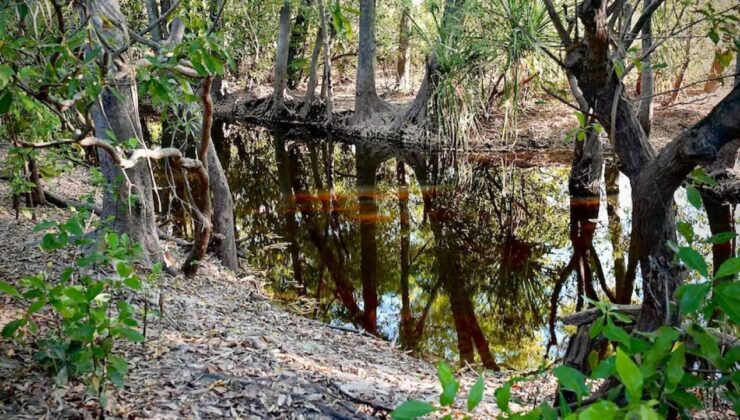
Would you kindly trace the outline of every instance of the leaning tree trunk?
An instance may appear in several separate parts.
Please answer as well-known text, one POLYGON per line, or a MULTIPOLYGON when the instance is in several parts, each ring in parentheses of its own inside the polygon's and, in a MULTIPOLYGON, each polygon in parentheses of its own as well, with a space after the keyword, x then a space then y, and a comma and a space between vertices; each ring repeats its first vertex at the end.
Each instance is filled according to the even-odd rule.
POLYGON ((405 91, 409 89, 410 85, 410 45, 411 23, 408 7, 404 7, 402 11, 399 26, 398 52, 397 55, 397 88, 401 91, 405 91))
POLYGON ((234 219, 234 203, 228 182, 212 141, 209 146, 207 158, 208 162, 209 184, 213 199, 213 214, 212 218, 213 226, 213 233, 218 236, 213 246, 213 250, 223 265, 228 268, 234 271, 238 270, 238 263, 234 219))
POLYGON ((273 86, 272 106, 270 110, 274 115, 278 115, 283 112, 285 105, 285 92, 287 85, 287 80, 289 49, 291 26, 291 0, 285 0, 280 15, 279 37, 276 50, 275 67, 273 86))
POLYGON ((323 42, 323 32, 320 28, 318 32, 312 53, 310 64, 309 80, 307 85, 307 89, 301 114, 303 118, 307 117, 313 104, 317 82, 317 78, 318 62, 323 42))
MULTIPOLYGON (((102 172, 111 188, 105 188, 101 220, 110 220, 110 226, 116 233, 129 235, 133 243, 141 245, 143 252, 143 263, 147 265, 163 259, 159 244, 152 191, 153 183, 148 160, 140 160, 133 168, 122 170, 107 153, 98 153, 102 172)), ((95 135, 99 138, 108 138, 108 132, 113 133, 116 141, 125 141, 132 138, 142 141, 143 137, 138 111, 138 94, 133 74, 125 72, 118 72, 112 66, 108 71, 109 80, 92 109, 92 115, 95 127, 95 135)), ((124 19, 117 0, 97 0, 92 3, 93 14, 99 17, 92 22, 119 22, 122 26, 124 19)), ((116 25, 107 25, 98 29, 114 47, 122 45, 125 41, 124 32, 116 25)))
POLYGON ((388 105, 377 95, 375 74, 376 58, 376 29, 375 25, 376 15, 376 7, 375 0, 360 0, 360 19, 358 60, 356 78, 355 109, 355 123, 361 123, 371 118, 378 112, 388 110, 388 105))

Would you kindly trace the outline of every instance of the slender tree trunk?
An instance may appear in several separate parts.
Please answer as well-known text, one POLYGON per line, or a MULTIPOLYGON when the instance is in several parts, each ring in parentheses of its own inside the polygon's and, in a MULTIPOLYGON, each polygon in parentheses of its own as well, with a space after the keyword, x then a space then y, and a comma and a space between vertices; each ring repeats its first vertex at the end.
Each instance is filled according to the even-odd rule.
POLYGON ((308 115, 312 106, 318 80, 317 79, 317 74, 318 62, 323 42, 323 32, 320 28, 318 32, 312 53, 310 65, 309 81, 307 87, 306 94, 301 115, 305 119, 308 115))
MULTIPOLYGON (((99 156, 101 170, 111 188, 106 189, 103 197, 102 220, 111 220, 111 228, 120 234, 128 234, 134 244, 140 244, 144 252, 142 258, 145 266, 162 259, 157 232, 152 191, 153 183, 148 160, 140 160, 133 168, 121 170, 107 153, 103 152, 99 156)), ((143 139, 138 112, 138 94, 132 75, 118 72, 113 68, 108 69, 109 82, 102 90, 98 100, 92 108, 92 116, 95 127, 95 135, 100 138, 108 138, 107 132, 112 132, 118 142, 132 138, 143 139)), ((92 22, 119 22, 122 26, 125 21, 117 0, 97 0, 92 3, 92 11, 98 18, 92 22)), ((122 45, 125 39, 123 31, 117 25, 107 25, 98 29, 114 47, 122 45)))
POLYGON ((198 173, 197 189, 192 201, 196 205, 194 225, 194 244, 189 254, 183 264, 183 272, 188 278, 195 275, 200 264, 205 258, 213 227, 211 220, 213 215, 211 199, 208 152, 213 148, 211 140, 213 117, 213 105, 211 97, 212 77, 205 77, 201 84, 201 95, 202 113, 201 136, 198 153, 198 157, 203 167, 204 171, 198 173))
POLYGON ((213 198, 213 204, 214 210, 212 220, 214 233, 218 235, 218 239, 214 245, 214 251, 223 265, 233 271, 238 270, 238 263, 234 219, 234 204, 228 181, 225 174, 213 143, 209 145, 208 157, 209 181, 210 188, 213 198))
POLYGON ((693 35, 693 26, 690 26, 687 33, 686 39, 684 44, 683 55, 684 58, 674 80, 673 87, 673 91, 668 99, 665 103, 666 106, 674 103, 678 96, 687 70, 690 63, 691 55, 690 57, 691 47, 691 43, 693 35))
MULTIPOLYGON (((289 42, 288 57, 287 80, 287 86, 294 90, 300 83, 303 72, 301 66, 297 65, 297 61, 303 58, 306 40, 309 30, 309 23, 304 14, 304 7, 299 7, 293 23, 289 42)), ((304 6, 307 7, 311 6, 312 0, 304 0, 304 6)))
POLYGON ((402 11, 399 26, 398 52, 397 57, 397 86, 400 91, 407 91, 410 87, 410 45, 411 23, 408 7, 404 7, 402 11))
POLYGON ((280 24, 278 41, 276 51, 274 80, 273 83, 273 95, 271 111, 273 114, 278 115, 283 112, 285 100, 285 92, 287 85, 287 80, 289 49, 291 26, 291 0, 285 0, 280 15, 280 24))
MULTIPOLYGON (((158 19, 160 15, 158 6, 156 0, 145 0, 147 16, 149 24, 151 24, 158 19)), ((155 25, 151 32, 152 38, 155 42, 159 42, 163 39, 161 27, 159 25, 155 25)))
MULTIPOLYGON (((425 121, 427 107, 438 85, 445 75, 441 73, 436 55, 433 51, 427 56, 424 79, 413 101, 408 108, 403 110, 395 117, 391 127, 394 130, 399 130, 408 124, 415 124, 422 125, 425 121)), ((456 33, 460 20, 460 9, 466 0, 446 0, 444 12, 442 20, 442 28, 440 32, 444 35, 439 42, 449 48, 454 48, 456 37, 456 33)))
POLYGON ((43 188, 36 159, 32 158, 29 158, 28 163, 30 176, 30 180, 34 185, 31 194, 32 199, 35 206, 42 206, 46 205, 46 201, 43 188))
MULTIPOLYGON (((653 112, 654 77, 649 53, 642 61, 642 67, 640 75, 640 97, 638 114, 640 123, 646 136, 650 135, 653 112)), ((651 23, 652 19, 649 19, 642 29, 642 48, 643 54, 648 51, 652 46, 652 27, 651 23)), ((643 0, 643 8, 647 8, 653 0, 643 0)))
POLYGON ((291 179, 297 176, 292 174, 292 170, 296 169, 294 165, 289 165, 290 160, 286 156, 284 140, 280 137, 276 137, 275 143, 276 153, 279 158, 278 163, 278 178, 282 196, 283 206, 285 236, 288 242, 288 249, 290 254, 294 281, 300 286, 301 290, 305 290, 305 284, 303 276, 303 272, 298 234, 299 228, 297 217, 296 196, 293 190, 293 184, 291 179))
POLYGON ((326 121, 331 122, 333 115, 333 95, 332 76, 331 53, 333 36, 329 31, 326 14, 326 10, 324 6, 323 0, 319 0, 320 16, 322 38, 324 46, 323 79, 323 85, 322 90, 326 106, 326 121))
POLYGON ((360 19, 358 60, 356 78, 355 109, 355 122, 360 123, 372 118, 377 112, 386 111, 390 107, 377 95, 375 74, 376 60, 376 29, 375 25, 376 15, 376 7, 375 0, 360 0, 360 19))

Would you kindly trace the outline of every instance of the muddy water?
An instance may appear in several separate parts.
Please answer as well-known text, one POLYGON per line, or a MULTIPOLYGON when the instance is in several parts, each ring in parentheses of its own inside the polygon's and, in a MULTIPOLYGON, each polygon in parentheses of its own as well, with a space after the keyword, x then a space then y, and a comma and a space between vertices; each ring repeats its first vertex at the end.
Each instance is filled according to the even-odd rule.
MULTIPOLYGON (((551 332, 551 310, 564 315, 588 303, 581 297, 589 291, 603 300, 625 276, 630 218, 629 183, 610 166, 599 197, 585 199, 568 196, 569 162, 560 156, 500 155, 457 153, 430 153, 412 149, 349 144, 297 134, 245 127, 232 129, 219 153, 235 198, 237 226, 243 252, 252 266, 265 271, 273 294, 293 310, 344 328, 361 329, 386 338, 417 354, 480 363, 489 367, 530 368, 539 365, 547 354, 552 357, 563 352, 565 333, 557 324, 551 332), (568 269, 575 260, 583 261, 581 271, 568 269)), ((679 196, 679 219, 694 223, 698 234, 705 228, 702 214, 688 208, 679 196)), ((632 300, 640 300, 639 279, 632 300)))

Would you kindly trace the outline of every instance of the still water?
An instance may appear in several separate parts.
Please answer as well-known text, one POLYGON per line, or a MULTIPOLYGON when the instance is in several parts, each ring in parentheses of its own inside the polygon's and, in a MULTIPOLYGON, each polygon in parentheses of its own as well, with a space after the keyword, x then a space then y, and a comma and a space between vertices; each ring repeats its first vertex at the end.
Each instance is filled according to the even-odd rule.
MULTIPOLYGON (((628 241, 631 215, 629 182, 607 163, 599 198, 578 198, 568 196, 569 162, 561 157, 533 156, 494 155, 444 152, 432 153, 410 148, 353 144, 314 138, 304 133, 277 132, 255 127, 233 127, 219 153, 235 199, 236 222, 242 251, 252 266, 266 273, 272 293, 292 310, 341 327, 361 329, 394 342, 417 355, 479 363, 488 367, 531 368, 562 352, 566 334, 556 323, 553 330, 551 312, 564 315, 586 305, 584 294, 607 300, 628 274, 628 241)), ((679 220, 692 222, 698 235, 707 230, 703 214, 688 207, 678 193, 679 220)), ((639 277, 631 300, 640 301, 639 277)))

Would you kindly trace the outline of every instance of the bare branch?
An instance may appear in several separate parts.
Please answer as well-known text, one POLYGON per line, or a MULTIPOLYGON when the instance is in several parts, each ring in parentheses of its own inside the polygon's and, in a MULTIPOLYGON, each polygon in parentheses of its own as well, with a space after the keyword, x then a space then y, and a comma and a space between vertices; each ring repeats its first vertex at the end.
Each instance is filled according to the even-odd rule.
POLYGON ((624 47, 627 51, 629 49, 632 43, 636 38, 645 24, 652 18, 652 14, 660 7, 665 0, 653 0, 650 4, 642 13, 633 27, 629 34, 627 34, 624 40, 624 47))
POLYGON ((553 24, 561 40, 566 47, 571 45, 572 41, 559 16, 556 9, 551 0, 544 0, 548 13, 553 24))

